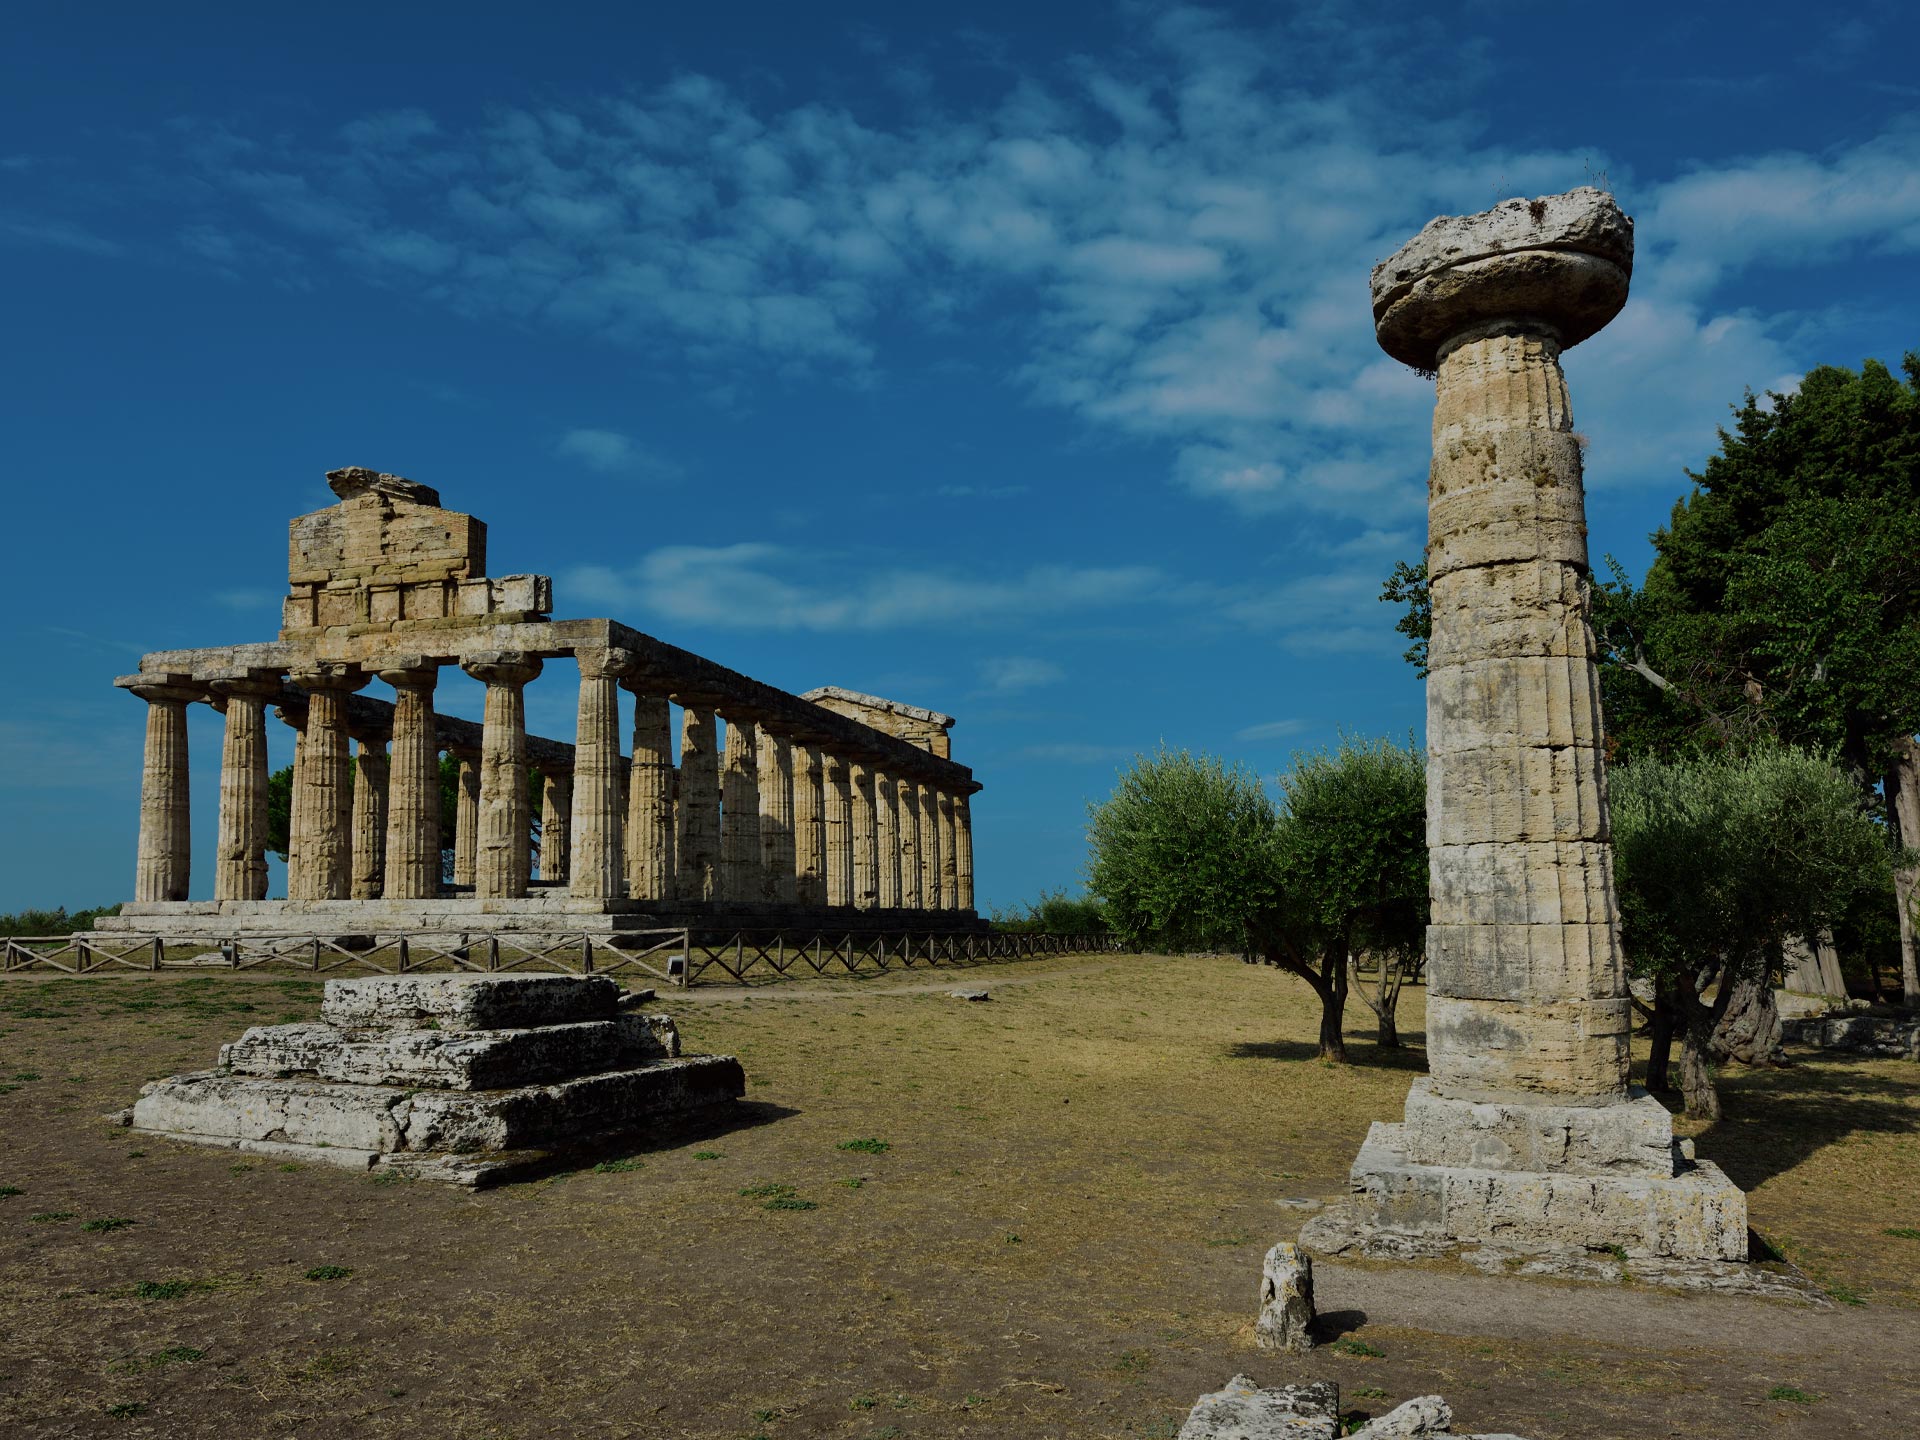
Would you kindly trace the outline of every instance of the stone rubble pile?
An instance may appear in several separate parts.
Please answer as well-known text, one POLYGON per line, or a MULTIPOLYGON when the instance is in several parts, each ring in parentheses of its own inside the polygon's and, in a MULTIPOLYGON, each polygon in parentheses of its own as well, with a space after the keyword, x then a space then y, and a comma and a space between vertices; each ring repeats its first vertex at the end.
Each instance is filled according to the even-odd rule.
POLYGON ((1782 1020, 1782 1032, 1785 1040, 1824 1049, 1848 1051, 1871 1055, 1920 1060, 1920 1020, 1862 1015, 1822 1015, 1782 1020))
POLYGON ((726 1056, 681 1056, 678 1032, 669 1016, 638 1014, 614 980, 602 976, 454 975, 328 981, 319 1022, 252 1027, 220 1051, 218 1069, 181 1074, 147 1085, 130 1119, 140 1132, 251 1152, 298 1157, 363 1170, 385 1167, 473 1188, 549 1168, 558 1158, 637 1138, 670 1119, 729 1105, 745 1092, 739 1060, 726 1056))
MULTIPOLYGON (((1220 1390, 1200 1397, 1180 1431, 1178 1440, 1334 1440, 1343 1434, 1338 1386, 1330 1382, 1263 1388, 1244 1375, 1236 1375, 1220 1390)), ((1521 1440, 1509 1434, 1460 1435, 1450 1429, 1453 1413, 1441 1396, 1431 1395, 1414 1399, 1351 1432, 1351 1440, 1421 1440, 1425 1437, 1451 1437, 1455 1440, 1521 1440)))

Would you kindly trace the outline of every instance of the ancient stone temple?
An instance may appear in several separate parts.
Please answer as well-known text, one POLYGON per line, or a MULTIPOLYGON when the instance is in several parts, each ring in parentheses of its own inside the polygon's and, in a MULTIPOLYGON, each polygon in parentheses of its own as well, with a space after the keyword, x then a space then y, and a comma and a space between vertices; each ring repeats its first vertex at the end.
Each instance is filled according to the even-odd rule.
POLYGON ((1375 1124, 1352 1171, 1355 1200, 1310 1224, 1302 1239, 1317 1249, 1409 1254, 1474 1244, 1512 1252, 1623 1250, 1628 1256, 1732 1261, 1746 1258, 1746 1199, 1719 1171, 1674 1140, 1668 1111, 1629 1083, 1630 1011, 1613 884, 1600 700, 1590 625, 1581 441, 1575 436, 1560 353, 1599 331, 1625 304, 1632 264, 1633 224, 1606 194, 1587 188, 1436 221, 1372 272, 1378 342, 1393 358, 1438 375, 1429 499, 1432 626, 1428 688, 1430 918, 1427 946, 1429 1076, 1412 1087, 1403 1125, 1375 1124))
POLYGON ((355 467, 328 473, 340 503, 293 520, 283 628, 275 642, 153 653, 117 684, 148 703, 134 900, 103 931, 158 935, 375 934, 417 930, 613 931, 685 924, 960 930, 975 927, 970 798, 980 787, 950 755, 951 716, 835 688, 790 695, 609 619, 556 620, 547 576, 487 576, 485 525, 441 506, 436 491, 406 479, 355 467), (204 702, 225 716, 211 898, 192 899, 187 707, 204 702), (287 898, 268 899, 269 709, 292 730, 294 758, 287 898), (578 685, 577 728, 570 742, 527 734, 526 687, 559 676, 578 685), (451 669, 485 685, 481 724, 437 714, 435 690, 451 669), (441 755, 459 763, 453 835, 441 835, 441 755))

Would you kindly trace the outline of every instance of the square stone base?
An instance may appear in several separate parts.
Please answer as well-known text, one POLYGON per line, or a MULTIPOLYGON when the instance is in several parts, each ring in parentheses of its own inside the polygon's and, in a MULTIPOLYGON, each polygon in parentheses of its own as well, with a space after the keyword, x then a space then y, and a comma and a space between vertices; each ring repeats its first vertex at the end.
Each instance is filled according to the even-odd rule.
POLYGON ((1406 1126, 1375 1122, 1351 1171, 1352 1200, 1309 1223, 1301 1242, 1328 1254, 1355 1247, 1382 1253, 1438 1254, 1454 1247, 1487 1247, 1518 1255, 1611 1252, 1629 1257, 1739 1262, 1747 1258, 1746 1196, 1713 1164, 1676 1155, 1675 1173, 1586 1173, 1422 1164, 1407 1155, 1406 1126))

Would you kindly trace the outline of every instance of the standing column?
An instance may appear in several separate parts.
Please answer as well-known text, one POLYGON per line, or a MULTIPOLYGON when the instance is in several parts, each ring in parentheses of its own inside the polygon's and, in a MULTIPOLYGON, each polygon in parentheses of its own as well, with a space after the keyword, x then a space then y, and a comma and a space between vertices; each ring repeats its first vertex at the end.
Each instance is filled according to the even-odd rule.
POLYGON ((455 790, 455 828, 453 866, 453 884, 469 888, 475 884, 478 843, 481 751, 468 745, 448 747, 456 763, 455 790))
POLYGON ((294 732, 294 755, 290 773, 289 812, 286 857, 289 899, 291 897, 293 876, 300 870, 299 847, 305 824, 302 812, 305 793, 305 731, 308 714, 304 695, 295 703, 284 703, 275 707, 275 715, 294 732))
POLYGON ((877 904, 877 858, 874 775, 867 763, 856 761, 849 764, 850 812, 850 842, 852 849, 852 902, 856 909, 871 910, 877 904))
POLYGON ((281 692, 281 680, 242 676, 214 680, 212 690, 225 714, 214 896, 216 900, 265 900, 268 878, 266 859, 269 825, 270 766, 264 721, 266 701, 281 692))
POLYGON ((847 763, 835 755, 823 754, 823 792, 825 804, 825 850, 826 902, 829 907, 851 907, 853 900, 853 856, 850 789, 847 763))
POLYGON ((954 816, 955 820, 954 843, 957 889, 956 904, 961 911, 971 914, 976 909, 970 807, 970 797, 962 791, 954 796, 954 816))
POLYGON ((793 778, 796 902, 803 907, 818 908, 827 904, 825 826, 824 770, 821 752, 810 744, 791 748, 793 778))
POLYGON ((786 737, 772 733, 762 725, 759 734, 759 783, 761 859, 765 901, 785 906, 796 903, 797 891, 794 782, 791 747, 786 737))
POLYGON ((895 778, 886 772, 876 771, 874 776, 876 872, 876 907, 885 910, 895 910, 901 907, 900 847, 899 822, 895 778))
POLYGON ((390 771, 386 733, 370 732, 358 734, 351 805, 351 899, 376 899, 383 894, 390 771))
POLYGON ((135 899, 142 902, 181 901, 188 899, 191 864, 189 769, 186 706, 201 697, 188 675, 173 677, 130 676, 121 684, 148 703, 142 776, 142 794, 136 866, 135 899))
POLYGON ((484 711, 475 871, 475 897, 479 899, 523 898, 526 894, 530 877, 530 811, 527 780, 524 686, 542 671, 540 658, 522 651, 488 651, 469 656, 461 662, 465 672, 487 685, 484 711))
POLYGON ((389 774, 383 893, 387 899, 430 899, 439 895, 442 876, 440 832, 441 795, 439 753, 432 702, 438 667, 422 659, 410 659, 379 671, 380 678, 396 692, 389 774))
POLYGON ((942 908, 941 883, 941 849, 935 793, 931 786, 921 783, 916 785, 917 824, 920 852, 922 907, 930 911, 942 908))
POLYGON ((648 691, 630 679, 623 682, 635 695, 626 843, 628 894, 631 899, 657 902, 670 899, 674 892, 674 769, 671 747, 671 719, 668 697, 648 691))
POLYGON ((620 735, 619 682, 633 670, 634 656, 618 648, 583 648, 575 653, 580 675, 574 762, 574 784, 569 889, 575 898, 608 901, 620 896, 625 876, 620 735))
POLYGON ((940 840, 940 864, 941 908, 949 911, 959 910, 957 849, 954 798, 950 792, 943 789, 936 792, 937 817, 940 840))
POLYGON ((346 717, 348 695, 365 685, 369 677, 350 665, 319 661, 293 673, 293 682, 307 693, 307 715, 295 778, 294 817, 301 827, 290 855, 289 898, 295 900, 336 900, 350 898, 352 874, 352 794, 350 742, 346 717))
POLYGON ((570 871, 573 776, 571 769, 555 763, 540 766, 542 803, 539 861, 540 879, 547 884, 564 885, 570 883, 570 871))
POLYGON ((726 733, 722 787, 721 834, 722 897, 733 903, 759 903, 764 894, 761 872, 759 821, 758 745, 755 721, 735 714, 725 714, 726 733))
POLYGON ((923 907, 918 816, 917 783, 909 778, 898 778, 896 784, 900 890, 900 905, 903 910, 916 911, 923 907))
POLYGON ((681 751, 678 781, 676 852, 678 898, 685 901, 711 901, 717 898, 720 801, 716 760, 716 732, 714 712, 694 697, 679 697, 683 708, 681 751))

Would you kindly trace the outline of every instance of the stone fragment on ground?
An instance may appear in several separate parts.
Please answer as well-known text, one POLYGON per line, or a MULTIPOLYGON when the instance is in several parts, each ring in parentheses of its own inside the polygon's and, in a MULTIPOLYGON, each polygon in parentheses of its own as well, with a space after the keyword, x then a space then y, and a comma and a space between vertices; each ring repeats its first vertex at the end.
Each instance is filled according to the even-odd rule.
POLYGON ((985 990, 957 990, 950 992, 950 998, 958 999, 971 1002, 988 1002, 992 998, 990 992, 985 990))
POLYGON ((1449 1433, 1453 1413, 1442 1397, 1436 1394, 1411 1399, 1387 1414, 1370 1421, 1352 1434, 1370 1440, 1416 1440, 1420 1437, 1449 1433))
POLYGON ((1245 1375, 1234 1375, 1221 1390, 1200 1397, 1180 1431, 1177 1440, 1333 1440, 1340 1434, 1338 1388, 1329 1382, 1316 1382, 1304 1385, 1262 1388, 1245 1375))
POLYGON ((1311 1260, 1295 1243, 1281 1241, 1269 1250, 1264 1259, 1260 1291, 1260 1308, 1256 1326, 1256 1341, 1262 1348, 1300 1353, 1312 1348, 1311 1326, 1315 1317, 1311 1260))

